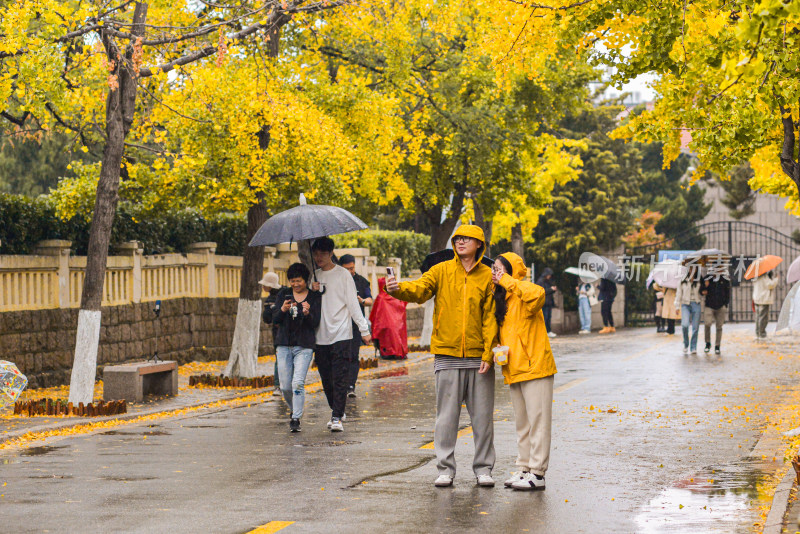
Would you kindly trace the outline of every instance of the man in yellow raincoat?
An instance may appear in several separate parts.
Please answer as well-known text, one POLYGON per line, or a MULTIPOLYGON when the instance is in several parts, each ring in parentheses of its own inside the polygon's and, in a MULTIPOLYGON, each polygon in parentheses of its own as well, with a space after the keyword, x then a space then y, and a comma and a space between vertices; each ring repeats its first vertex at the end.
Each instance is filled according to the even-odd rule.
POLYGON ((416 281, 398 283, 392 276, 387 279, 386 289, 395 297, 406 302, 423 303, 435 297, 431 351, 434 355, 437 405, 434 440, 439 475, 435 482, 436 487, 451 487, 456 472, 455 451, 462 401, 466 406, 472 422, 475 448, 473 468, 479 486, 495 486, 491 474, 496 459, 493 442, 494 372, 492 348, 497 337, 491 268, 481 263, 486 248, 483 230, 475 225, 463 225, 455 231, 452 241, 455 257, 451 260, 437 264, 416 281))

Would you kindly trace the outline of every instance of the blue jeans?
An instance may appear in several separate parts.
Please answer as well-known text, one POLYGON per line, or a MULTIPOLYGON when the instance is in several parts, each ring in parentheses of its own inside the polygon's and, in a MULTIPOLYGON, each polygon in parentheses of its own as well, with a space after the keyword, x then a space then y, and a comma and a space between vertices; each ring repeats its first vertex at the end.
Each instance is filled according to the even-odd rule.
POLYGON ((581 330, 586 331, 591 331, 591 306, 588 297, 584 296, 580 296, 578 303, 578 308, 580 320, 580 326, 581 330))
POLYGON ((701 304, 698 302, 692 302, 689 304, 683 304, 681 314, 681 324, 683 332, 684 346, 688 348, 692 351, 696 351, 701 311, 701 304), (691 340, 690 342, 689 330, 690 324, 692 329, 691 340))
POLYGON ((284 398, 292 410, 292 419, 300 419, 303 413, 305 396, 305 382, 307 374, 313 355, 313 349, 296 346, 292 347, 286 346, 277 346, 276 353, 281 389, 284 398))
POLYGON ((542 311, 547 332, 550 333, 551 331, 551 326, 552 306, 543 306, 542 311))

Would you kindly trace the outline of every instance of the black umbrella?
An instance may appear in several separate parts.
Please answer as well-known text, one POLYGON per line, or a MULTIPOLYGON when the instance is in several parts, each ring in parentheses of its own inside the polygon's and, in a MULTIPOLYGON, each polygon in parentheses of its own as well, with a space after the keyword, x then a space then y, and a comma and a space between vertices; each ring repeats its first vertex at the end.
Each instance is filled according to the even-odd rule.
POLYGON ((601 278, 606 279, 619 284, 623 284, 625 281, 625 277, 623 272, 619 270, 619 269, 615 262, 606 257, 600 256, 607 264, 607 268, 603 274, 602 274, 601 278))
POLYGON ((357 217, 346 210, 338 207, 326 205, 307 205, 305 199, 301 194, 300 205, 275 215, 270 218, 261 226, 252 239, 248 246, 269 246, 281 243, 288 243, 314 239, 320 237, 360 230, 368 228, 366 224, 357 217))
MULTIPOLYGON (((427 255, 423 261, 420 268, 421 272, 424 273, 437 264, 445 261, 452 260, 455 256, 454 249, 445 249, 427 255)), ((485 265, 492 267, 494 263, 494 260, 484 256, 481 261, 485 265)))

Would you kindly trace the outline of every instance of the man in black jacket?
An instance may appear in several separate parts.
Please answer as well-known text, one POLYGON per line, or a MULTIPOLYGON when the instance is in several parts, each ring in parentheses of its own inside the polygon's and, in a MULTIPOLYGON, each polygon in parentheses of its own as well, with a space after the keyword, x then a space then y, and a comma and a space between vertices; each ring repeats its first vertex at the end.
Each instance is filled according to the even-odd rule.
POLYGON ((728 312, 728 307, 730 300, 730 282, 725 274, 709 274, 703 281, 701 293, 705 295, 704 329, 705 333, 705 353, 710 352, 711 342, 710 343, 712 323, 716 323, 715 336, 715 354, 721 354, 720 346, 721 342, 723 325, 728 312))
POLYGON ((551 268, 547 267, 543 271, 541 276, 537 279, 536 284, 543 288, 545 291, 545 301, 542 308, 546 329, 549 337, 556 337, 556 335, 551 329, 551 323, 552 309, 555 305, 554 298, 554 294, 557 290, 553 278, 553 272, 551 268))
MULTIPOLYGON (((355 256, 348 254, 344 254, 339 260, 339 264, 350 272, 356 286, 357 296, 362 314, 364 314, 365 307, 373 305, 373 299, 371 293, 370 284, 368 280, 356 272, 355 265, 355 256)), ((359 350, 363 343, 360 333, 354 321, 353 323, 353 331, 354 333, 351 348, 352 353, 349 368, 349 376, 348 397, 352 398, 356 398, 355 388, 360 367, 359 350)))

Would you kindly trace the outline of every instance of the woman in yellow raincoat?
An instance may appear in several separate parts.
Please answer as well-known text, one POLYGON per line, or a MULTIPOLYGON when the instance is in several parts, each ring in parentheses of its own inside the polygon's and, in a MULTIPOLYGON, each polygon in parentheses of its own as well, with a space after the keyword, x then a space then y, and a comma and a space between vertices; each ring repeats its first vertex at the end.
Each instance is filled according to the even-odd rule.
POLYGON ((509 347, 507 363, 502 366, 505 383, 509 384, 514 411, 518 441, 518 457, 515 463, 522 468, 521 472, 514 473, 505 483, 506 487, 522 490, 540 490, 545 488, 545 474, 549 463, 554 375, 557 371, 545 325, 542 309, 545 299, 545 292, 540 286, 525 280, 527 270, 521 257, 513 253, 506 253, 498 257, 493 268, 493 281, 495 285, 495 313, 499 329, 500 344, 509 347))

